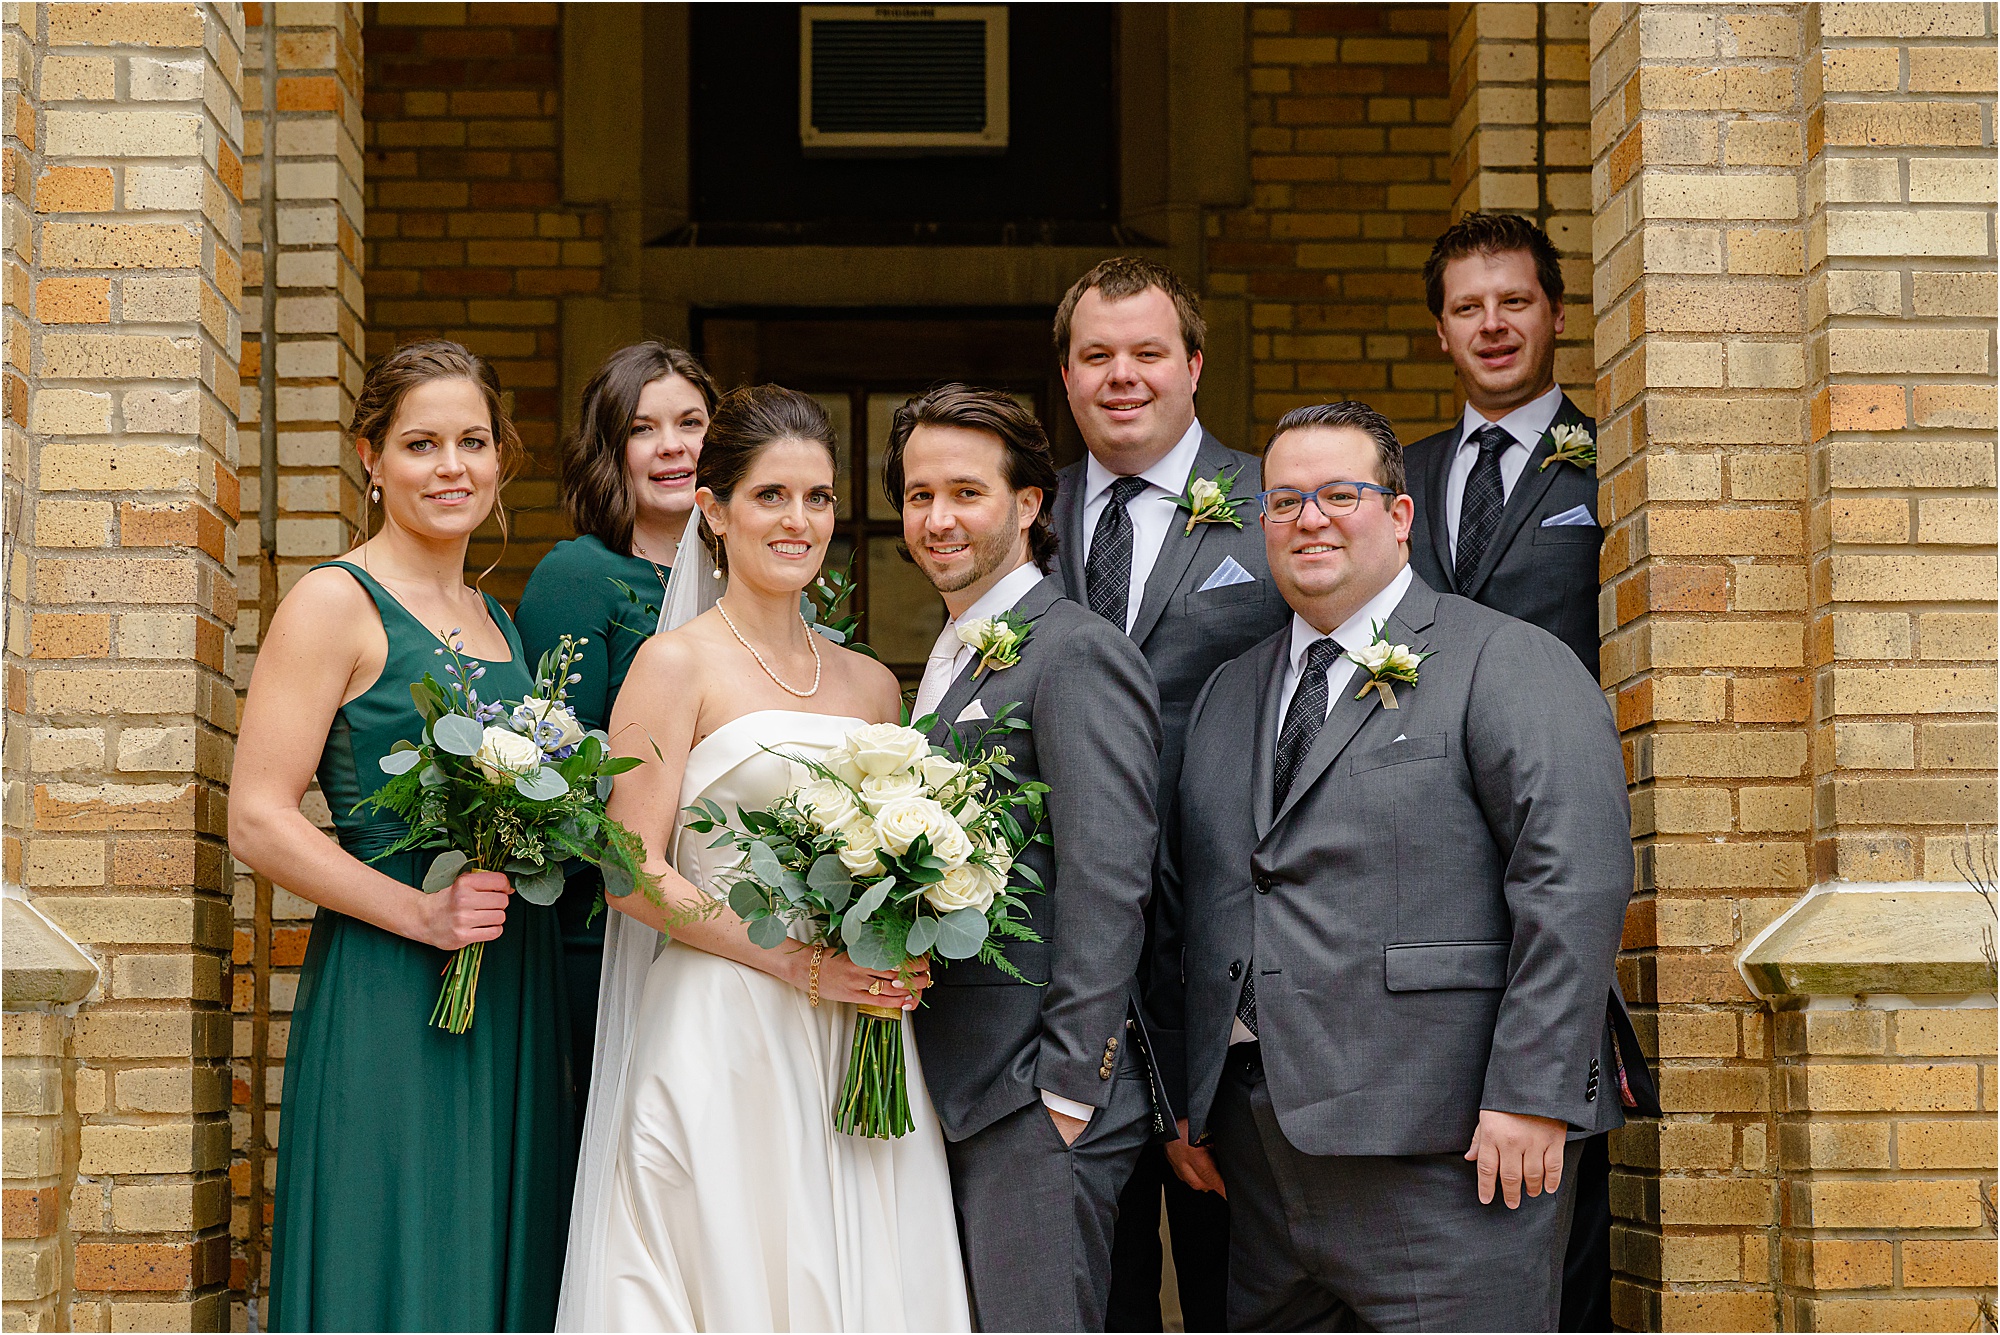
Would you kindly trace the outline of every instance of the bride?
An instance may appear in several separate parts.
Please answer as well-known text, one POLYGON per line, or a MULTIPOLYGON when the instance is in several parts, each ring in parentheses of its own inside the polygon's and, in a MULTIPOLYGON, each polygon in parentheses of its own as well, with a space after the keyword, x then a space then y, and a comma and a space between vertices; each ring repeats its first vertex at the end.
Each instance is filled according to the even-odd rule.
MULTIPOLYGON (((900 999, 907 1014, 930 979, 925 961, 914 962, 907 990, 892 971, 864 971, 843 954, 795 942, 763 950, 729 910, 659 933, 667 917, 643 892, 611 899, 597 1043, 557 1326, 561 1330, 968 1330, 969 1322, 944 1146, 904 1018, 914 1132, 890 1141, 847 1136, 834 1128, 831 1111, 846 1065, 856 1005, 900 999)), ((770 385, 734 391, 717 406, 696 470, 702 523, 687 526, 657 635, 638 652, 610 724, 616 750, 646 762, 618 780, 610 812, 642 837, 669 913, 724 894, 736 854, 679 829, 682 808, 705 796, 728 810, 768 806, 802 769, 778 754, 824 754, 859 724, 899 720, 899 685, 883 666, 809 631, 799 613, 800 592, 818 575, 835 523, 833 435, 823 411, 807 396, 770 385)))

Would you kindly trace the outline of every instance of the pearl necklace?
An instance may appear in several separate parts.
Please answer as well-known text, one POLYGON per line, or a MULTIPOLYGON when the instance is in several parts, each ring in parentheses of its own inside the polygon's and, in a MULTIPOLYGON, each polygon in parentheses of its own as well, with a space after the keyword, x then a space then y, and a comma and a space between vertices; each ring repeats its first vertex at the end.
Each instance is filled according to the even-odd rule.
POLYGON ((757 650, 738 630, 724 607, 718 602, 715 607, 734 637, 749 652, 775 684, 788 693, 798 698, 809 698, 815 694, 820 684, 823 664, 816 643, 816 637, 801 614, 800 622, 805 631, 815 665, 813 684, 809 689, 801 691, 790 686, 778 676, 757 650))

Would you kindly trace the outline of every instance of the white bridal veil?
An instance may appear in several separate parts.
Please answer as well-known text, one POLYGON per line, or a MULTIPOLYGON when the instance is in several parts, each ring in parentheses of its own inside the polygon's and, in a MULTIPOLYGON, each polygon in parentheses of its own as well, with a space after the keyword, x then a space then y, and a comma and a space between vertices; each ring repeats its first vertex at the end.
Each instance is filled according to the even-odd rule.
MULTIPOLYGON (((608 1329, 602 1262, 611 1195, 616 1190, 615 1169, 623 1113, 625 1076, 635 1036, 636 1021, 648 972, 663 943, 662 934, 625 914, 608 908, 591 1073, 556 1327, 563 1331, 598 1331, 608 1329)), ((675 556, 656 633, 665 633, 694 619, 717 601, 725 585, 701 536, 703 521, 698 510, 691 516, 675 556)))

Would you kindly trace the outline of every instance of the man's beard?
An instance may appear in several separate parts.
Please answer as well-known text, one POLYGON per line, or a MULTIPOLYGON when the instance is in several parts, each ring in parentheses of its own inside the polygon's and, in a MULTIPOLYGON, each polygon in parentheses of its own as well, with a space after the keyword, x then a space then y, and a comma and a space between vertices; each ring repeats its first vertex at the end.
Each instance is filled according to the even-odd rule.
POLYGON ((950 575, 942 575, 927 564, 921 548, 912 550, 920 569, 939 593, 952 593, 971 586, 993 573, 1006 559, 1013 546, 1013 534, 1004 532, 982 541, 967 535, 965 540, 971 552, 972 559, 963 571, 950 575))

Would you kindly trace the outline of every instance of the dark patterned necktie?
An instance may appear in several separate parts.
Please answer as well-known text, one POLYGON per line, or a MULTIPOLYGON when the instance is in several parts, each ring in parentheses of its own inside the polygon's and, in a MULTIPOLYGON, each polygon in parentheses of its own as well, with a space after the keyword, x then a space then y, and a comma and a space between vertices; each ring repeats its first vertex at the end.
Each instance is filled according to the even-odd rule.
MULTIPOLYGON (((1306 664, 1286 713, 1279 737, 1274 781, 1273 810, 1282 807, 1299 766, 1312 747, 1327 718, 1329 693, 1328 670, 1342 650, 1330 636, 1309 645, 1306 664)), ((1253 967, 1248 971, 1235 1013, 1252 1035, 1258 1034, 1253 967)))
POLYGON ((1098 520, 1086 561, 1085 578, 1088 603, 1092 610, 1122 630, 1126 628, 1132 565, 1134 529, 1126 506, 1133 499, 1150 486, 1143 478, 1127 476, 1113 482, 1109 499, 1098 520))
POLYGON ((1466 483, 1461 502, 1455 563, 1455 579, 1460 592, 1468 588, 1498 527, 1505 501, 1499 458, 1502 452, 1513 443, 1513 438, 1499 426, 1489 423, 1471 437, 1480 452, 1466 483))

